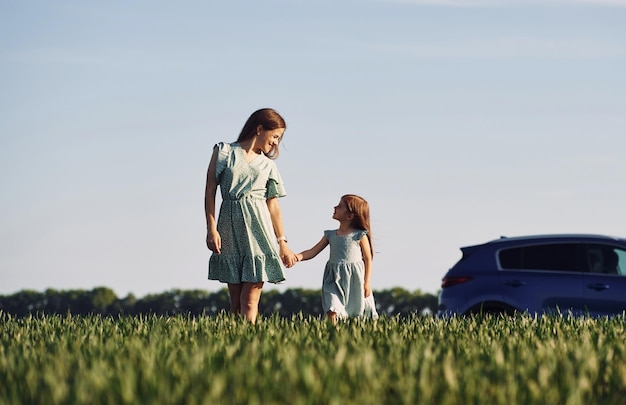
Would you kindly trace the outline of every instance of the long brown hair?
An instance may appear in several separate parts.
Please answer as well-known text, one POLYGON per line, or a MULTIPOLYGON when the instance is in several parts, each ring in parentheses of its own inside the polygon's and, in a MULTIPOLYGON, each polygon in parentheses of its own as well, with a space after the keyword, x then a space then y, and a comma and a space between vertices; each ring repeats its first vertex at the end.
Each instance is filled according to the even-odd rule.
POLYGON ((351 194, 347 194, 341 197, 341 198, 345 203, 348 208, 348 211, 353 214, 353 219, 350 225, 353 228, 367 231, 367 235, 373 259, 374 254, 370 221, 369 203, 363 198, 357 195, 351 194))
MULTIPOLYGON (((286 123, 282 116, 276 111, 270 108, 264 108, 253 112, 244 125, 236 142, 242 142, 252 138, 256 135, 259 125, 262 129, 267 131, 282 128, 286 129, 286 123)), ((282 136, 278 142, 266 156, 271 159, 276 159, 279 155, 279 144, 282 139, 282 136)))

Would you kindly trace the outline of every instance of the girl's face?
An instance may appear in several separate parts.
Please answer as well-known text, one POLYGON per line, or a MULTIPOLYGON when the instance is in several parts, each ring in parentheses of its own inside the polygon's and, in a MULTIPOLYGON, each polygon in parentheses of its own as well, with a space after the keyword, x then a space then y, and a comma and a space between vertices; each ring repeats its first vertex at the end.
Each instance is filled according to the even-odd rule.
POLYGON ((334 207, 334 211, 333 218, 339 221, 346 221, 351 219, 352 213, 350 212, 348 207, 344 200, 343 199, 334 207))
POLYGON ((272 130, 265 130, 261 129, 259 132, 256 143, 259 150, 266 154, 270 153, 275 146, 277 146, 285 130, 284 128, 279 128, 272 130))

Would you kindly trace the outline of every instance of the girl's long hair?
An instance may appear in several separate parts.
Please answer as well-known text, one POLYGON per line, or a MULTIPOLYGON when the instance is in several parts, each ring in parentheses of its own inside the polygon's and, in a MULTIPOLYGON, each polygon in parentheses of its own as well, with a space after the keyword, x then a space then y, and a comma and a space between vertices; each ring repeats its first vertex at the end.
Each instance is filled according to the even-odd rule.
POLYGON ((357 195, 351 194, 347 194, 341 197, 341 198, 346 204, 350 213, 354 215, 353 219, 350 225, 354 228, 367 231, 367 235, 373 259, 374 251, 372 241, 372 236, 370 222, 370 214, 368 202, 363 198, 357 195))
MULTIPOLYGON (((264 108, 253 112, 244 125, 236 142, 242 142, 252 138, 256 135, 259 126, 264 130, 273 130, 281 128, 286 129, 286 123, 282 116, 276 111, 270 108, 264 108)), ((279 145, 282 138, 279 141, 266 156, 271 159, 276 159, 279 155, 279 145)))

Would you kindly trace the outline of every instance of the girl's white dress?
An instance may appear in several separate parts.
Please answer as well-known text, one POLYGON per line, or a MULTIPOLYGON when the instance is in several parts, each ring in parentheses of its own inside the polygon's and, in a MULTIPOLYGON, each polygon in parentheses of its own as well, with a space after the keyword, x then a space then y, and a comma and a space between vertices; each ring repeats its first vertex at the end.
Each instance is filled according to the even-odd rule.
POLYGON ((359 243, 360 239, 368 232, 364 230, 357 230, 347 235, 337 235, 337 230, 324 230, 324 236, 329 241, 330 249, 330 257, 325 267, 322 286, 322 306, 325 313, 329 311, 335 312, 340 318, 369 316, 375 319, 378 315, 375 306, 373 293, 366 299, 364 295, 364 284, 365 268, 359 243))

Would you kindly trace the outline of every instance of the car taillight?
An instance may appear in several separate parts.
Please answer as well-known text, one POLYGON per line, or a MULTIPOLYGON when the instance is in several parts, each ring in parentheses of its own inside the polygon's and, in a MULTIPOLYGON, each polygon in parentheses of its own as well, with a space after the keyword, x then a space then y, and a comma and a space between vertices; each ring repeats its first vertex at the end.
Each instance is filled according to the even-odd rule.
POLYGON ((451 287, 457 285, 462 284, 469 281, 473 279, 473 277, 465 276, 458 276, 454 277, 443 277, 441 287, 444 288, 451 287))

